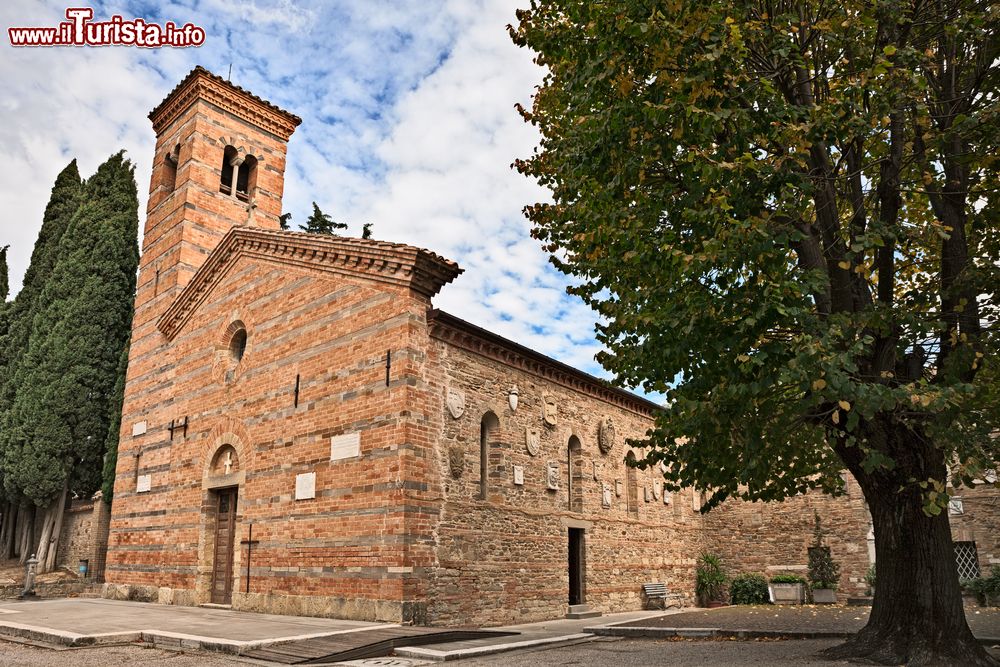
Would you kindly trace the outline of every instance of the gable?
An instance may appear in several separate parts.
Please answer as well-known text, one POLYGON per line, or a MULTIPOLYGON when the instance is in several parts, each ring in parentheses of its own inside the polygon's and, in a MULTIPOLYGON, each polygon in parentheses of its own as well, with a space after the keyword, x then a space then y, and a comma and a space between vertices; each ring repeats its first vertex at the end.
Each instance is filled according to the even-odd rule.
POLYGON ((238 260, 245 257, 265 262, 296 266, 334 275, 365 279, 407 288, 429 298, 463 271, 456 263, 427 250, 402 244, 284 231, 243 228, 232 228, 212 252, 174 302, 158 320, 157 327, 170 341, 174 338, 209 294, 238 260))

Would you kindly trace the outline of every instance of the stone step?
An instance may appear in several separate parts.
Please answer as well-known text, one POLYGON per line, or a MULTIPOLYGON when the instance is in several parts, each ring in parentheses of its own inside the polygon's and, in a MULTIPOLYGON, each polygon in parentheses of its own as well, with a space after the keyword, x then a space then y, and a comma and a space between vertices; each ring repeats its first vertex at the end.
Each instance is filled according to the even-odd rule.
POLYGON ((599 611, 591 610, 587 604, 581 604, 577 605, 569 605, 566 617, 568 619, 583 619, 600 617, 603 614, 599 611))
POLYGON ((197 605, 202 608, 215 609, 231 610, 233 605, 229 604, 204 603, 197 605))

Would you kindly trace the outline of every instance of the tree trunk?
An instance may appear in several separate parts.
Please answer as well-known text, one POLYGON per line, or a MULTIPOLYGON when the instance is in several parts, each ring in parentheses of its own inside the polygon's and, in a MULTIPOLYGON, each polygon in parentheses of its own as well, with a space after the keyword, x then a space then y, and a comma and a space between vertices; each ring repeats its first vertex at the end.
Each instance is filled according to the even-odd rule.
POLYGON ((831 658, 863 658, 880 664, 943 667, 972 666, 995 667, 999 665, 976 640, 966 622, 947 511, 931 517, 924 513, 922 490, 906 480, 947 479, 942 453, 931 446, 921 434, 887 421, 884 425, 885 452, 891 454, 898 465, 892 470, 879 469, 867 474, 860 466, 861 453, 856 450, 838 450, 861 486, 872 516, 877 560, 875 596, 868 624, 853 638, 824 652, 831 658))
POLYGON ((2 545, 0 545, 0 556, 4 559, 15 558, 14 547, 17 525, 17 521, 19 514, 19 508, 16 503, 12 502, 7 505, 7 513, 5 521, 5 525, 6 531, 3 537, 2 545))
POLYGON ((42 572, 50 572, 55 569, 57 556, 58 547, 60 539, 68 491, 68 479, 64 484, 64 488, 58 500, 55 509, 55 515, 49 542, 46 558, 44 560, 39 555, 40 565, 43 567, 42 572))
POLYGON ((10 513, 11 503, 7 502, 3 502, 0 506, 2 509, 2 523, 0 523, 0 559, 6 558, 6 552, 1 548, 7 543, 7 536, 10 530, 12 521, 11 522, 10 513))
POLYGON ((17 542, 18 546, 19 560, 21 564, 25 563, 31 555, 29 551, 31 547, 33 533, 34 515, 34 510, 33 506, 24 506, 22 510, 21 520, 19 522, 19 533, 17 542))

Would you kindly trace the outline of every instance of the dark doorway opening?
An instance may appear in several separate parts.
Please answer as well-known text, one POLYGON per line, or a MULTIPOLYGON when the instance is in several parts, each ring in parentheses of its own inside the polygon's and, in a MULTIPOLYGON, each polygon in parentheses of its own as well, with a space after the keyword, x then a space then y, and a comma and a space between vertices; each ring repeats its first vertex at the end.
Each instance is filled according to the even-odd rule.
POLYGON ((217 604, 232 604, 233 577, 234 538, 237 500, 237 488, 220 489, 216 492, 217 500, 215 522, 215 535, 211 590, 211 602, 217 604))
POLYGON ((581 528, 568 528, 568 557, 569 579, 569 605, 580 605, 584 603, 585 539, 585 531, 581 528))

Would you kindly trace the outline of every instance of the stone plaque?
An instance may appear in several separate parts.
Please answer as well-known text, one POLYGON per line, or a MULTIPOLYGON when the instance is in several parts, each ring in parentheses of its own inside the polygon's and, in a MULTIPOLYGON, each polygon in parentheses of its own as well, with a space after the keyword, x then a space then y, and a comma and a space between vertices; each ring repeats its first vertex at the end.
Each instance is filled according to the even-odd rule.
POLYGON ((661 491, 661 484, 654 482, 652 489, 653 496, 655 500, 659 500, 661 491))
POLYGON ((147 432, 147 421, 141 421, 133 424, 132 429, 132 437, 143 435, 147 432))
POLYGON ((464 450, 459 446, 451 446, 448 451, 449 467, 451 475, 456 479, 460 478, 464 470, 464 450))
POLYGON ((599 478, 599 474, 598 463, 596 460, 592 460, 592 476, 594 481, 597 481, 599 478))
POLYGON ((616 497, 621 497, 623 493, 623 484, 621 480, 615 480, 615 493, 616 497))
POLYGON ((446 401, 448 409, 453 418, 458 419, 465 413, 465 397, 463 392, 449 388, 446 401))
POLYGON ((559 490, 560 474, 560 465, 558 461, 549 461, 547 464, 547 475, 546 473, 547 487, 550 490, 559 490))
POLYGON ((651 496, 650 489, 647 487, 643 487, 643 492, 644 502, 648 502, 647 503, 651 501, 651 496))
POLYGON ((151 474, 145 474, 137 476, 136 487, 136 493, 145 493, 151 490, 151 474))
POLYGON ((607 483, 603 483, 602 488, 602 507, 608 510, 611 506, 612 500, 612 494, 613 492, 611 486, 607 483))
POLYGON ((662 490, 662 500, 665 505, 669 505, 671 501, 671 493, 666 489, 664 484, 664 488, 662 490))
POLYGON ((332 437, 331 438, 330 460, 335 461, 344 459, 353 458, 360 456, 360 433, 351 433, 332 437))
POLYGON ((541 433, 539 430, 528 427, 526 430, 526 449, 531 456, 537 456, 540 450, 540 443, 541 433))
POLYGON ((605 455, 614 448, 616 436, 614 424, 611 418, 607 417, 600 423, 598 434, 598 443, 600 451, 605 455))
POLYGON ((524 467, 515 465, 513 468, 513 478, 514 484, 520 486, 524 484, 524 467))
POLYGON ((316 498, 315 485, 316 476, 315 472, 296 474, 295 487, 295 500, 301 500, 312 499, 316 498))
POLYGON ((558 420, 557 416, 558 412, 556 401, 554 396, 550 394, 543 394, 543 422, 548 426, 553 427, 557 424, 558 420))

